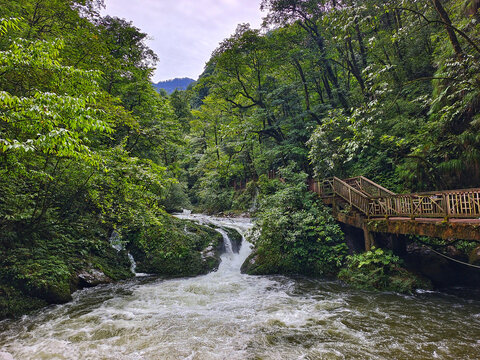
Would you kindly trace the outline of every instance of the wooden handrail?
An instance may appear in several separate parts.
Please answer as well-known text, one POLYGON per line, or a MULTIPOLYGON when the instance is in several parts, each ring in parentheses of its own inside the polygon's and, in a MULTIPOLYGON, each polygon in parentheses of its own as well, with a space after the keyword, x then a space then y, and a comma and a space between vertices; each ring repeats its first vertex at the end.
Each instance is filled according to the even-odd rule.
POLYGON ((337 177, 333 177, 333 188, 335 193, 344 199, 350 204, 358 209, 367 215, 368 215, 370 206, 369 205, 369 197, 337 177))
POLYGON ((358 190, 362 191, 367 195, 371 197, 379 197, 384 196, 395 195, 395 193, 385 188, 378 184, 363 176, 358 176, 356 177, 350 178, 343 180, 343 181, 352 186, 357 186, 358 190))
MULTIPOLYGON (((423 192, 412 193, 402 194, 398 194, 394 193, 390 196, 392 197, 409 195, 422 196, 434 195, 451 194, 467 193, 476 192, 480 192, 480 188, 471 188, 470 189, 466 189, 444 190, 433 191, 423 192)), ((372 199, 381 198, 383 197, 381 196, 373 196, 372 199)))
POLYGON ((453 218, 480 218, 480 188, 429 192, 409 194, 396 194, 364 177, 360 176, 343 180, 336 177, 320 182, 315 182, 315 186, 310 189, 325 197, 334 196, 339 196, 366 215, 376 217, 385 217, 394 216, 414 218, 418 217, 453 218), (367 186, 373 187, 381 195, 372 197, 367 186))
POLYGON ((392 195, 396 195, 396 194, 388 189, 385 188, 378 184, 363 176, 360 176, 359 178, 373 186, 386 193, 392 195))

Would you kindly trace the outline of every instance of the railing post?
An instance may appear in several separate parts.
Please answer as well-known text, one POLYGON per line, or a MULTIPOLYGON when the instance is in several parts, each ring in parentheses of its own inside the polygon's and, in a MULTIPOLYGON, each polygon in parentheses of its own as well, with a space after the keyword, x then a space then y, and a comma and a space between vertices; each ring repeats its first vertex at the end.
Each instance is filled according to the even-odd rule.
POLYGON ((413 195, 411 195, 409 196, 410 202, 410 218, 411 220, 415 220, 414 207, 413 199, 413 195))
POLYGON ((449 220, 450 209, 449 198, 448 194, 444 194, 441 196, 443 196, 445 216, 444 219, 445 222, 448 222, 449 220))
POLYGON ((370 251, 375 244, 375 240, 372 232, 369 231, 366 223, 364 223, 362 227, 362 228, 364 235, 365 251, 370 251))

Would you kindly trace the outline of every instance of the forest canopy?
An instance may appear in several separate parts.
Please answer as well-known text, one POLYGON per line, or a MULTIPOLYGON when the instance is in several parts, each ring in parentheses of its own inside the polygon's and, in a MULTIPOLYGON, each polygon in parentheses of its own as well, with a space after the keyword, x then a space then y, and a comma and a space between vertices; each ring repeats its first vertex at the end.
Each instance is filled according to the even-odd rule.
POLYGON ((244 24, 214 52, 195 90, 202 97, 201 106, 195 113, 200 122, 201 133, 197 132, 207 145, 201 161, 216 162, 213 172, 201 171, 203 181, 220 174, 230 179, 252 179, 283 166, 292 161, 311 176, 323 177, 334 176, 342 177, 365 175, 397 191, 410 191, 473 187, 479 184, 479 55, 478 1, 368 1, 266 0, 260 5, 267 12, 264 29, 256 30, 244 24))

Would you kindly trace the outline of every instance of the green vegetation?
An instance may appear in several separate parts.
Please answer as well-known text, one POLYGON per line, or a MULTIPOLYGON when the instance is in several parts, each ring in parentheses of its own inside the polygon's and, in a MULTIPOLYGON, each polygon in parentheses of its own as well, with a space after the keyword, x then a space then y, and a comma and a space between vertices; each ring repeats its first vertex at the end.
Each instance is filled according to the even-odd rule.
MULTIPOLYGON (((303 262, 295 268, 291 266, 300 258, 317 258, 320 249, 313 247, 303 228, 311 226, 328 233, 328 215, 308 217, 310 210, 308 193, 297 190, 301 206, 291 196, 275 202, 284 190, 273 185, 263 186, 263 177, 268 174, 282 178, 281 170, 293 161, 296 170, 317 178, 336 176, 343 178, 364 175, 396 192, 475 187, 480 183, 479 123, 480 93, 479 5, 477 1, 450 0, 446 1, 376 0, 341 1, 303 0, 263 0, 261 6, 266 12, 265 29, 257 30, 243 24, 215 50, 204 72, 190 93, 194 119, 185 146, 186 156, 183 165, 193 205, 202 210, 216 212, 230 210, 247 211, 253 208, 258 189, 265 201, 258 201, 258 228, 264 231, 256 242, 256 251, 244 269, 250 272, 321 273, 303 262), (233 187, 239 184, 242 190, 234 192, 233 187)), ((326 247, 335 259, 338 236, 330 236, 335 241, 326 247)), ((296 179, 300 187, 305 179, 296 179)))
POLYGON ((421 278, 401 267, 402 263, 401 259, 389 250, 371 248, 373 249, 364 253, 347 256, 346 266, 339 272, 339 278, 356 287, 371 290, 393 291, 404 293, 413 293, 415 289, 430 289, 432 286, 429 281, 421 278))
POLYGON ((340 267, 347 252, 347 247, 344 241, 342 232, 326 208, 316 199, 314 194, 307 191, 305 180, 307 175, 303 173, 296 173, 291 166, 280 170, 283 181, 275 180, 260 179, 260 185, 262 190, 261 209, 257 214, 258 219, 254 233, 258 233, 258 237, 254 239, 255 249, 241 269, 250 274, 301 274, 313 276, 328 275, 335 275, 340 267))
POLYGON ((0 317, 22 314, 27 311, 49 303, 62 303, 71 300, 71 292, 75 290, 80 286, 89 286, 89 284, 81 284, 81 272, 90 272, 94 269, 102 273, 107 282, 127 278, 133 276, 129 270, 130 262, 125 251, 118 252, 106 241, 100 241, 107 237, 106 229, 99 226, 91 227, 77 233, 66 234, 62 228, 43 233, 43 237, 35 238, 23 243, 8 246, 4 244, 0 250, 0 317))
MULTIPOLYGON (((0 317, 17 315, 47 303, 61 303, 71 299, 71 293, 80 287, 132 277, 126 251, 117 251, 110 246, 109 239, 114 230, 125 236, 139 231, 145 233, 161 228, 160 233, 174 235, 180 225, 169 219, 164 209, 176 209, 189 202, 182 185, 175 178, 180 171, 174 156, 183 142, 179 109, 174 102, 158 94, 151 85, 150 78, 158 58, 144 43, 147 36, 126 20, 98 15, 102 1, 84 0, 74 1, 27 0, 2 2, 0 13, 0 191, 0 317)), ((218 261, 203 267, 202 272, 219 265, 218 261)), ((196 241, 184 236, 176 243, 196 241)), ((200 258, 201 243, 195 247, 200 258)), ((209 242, 210 233, 200 240, 209 242)))
MULTIPOLYGON (((396 192, 471 187, 480 184, 480 33, 479 1, 449 0, 354 0, 350 1, 310 0, 263 0, 260 5, 266 12, 265 29, 257 30, 243 24, 215 50, 198 82, 184 91, 157 94, 150 81, 158 56, 144 44, 147 36, 128 21, 99 14, 102 0, 25 0, 3 2, 0 11, 0 291, 1 316, 21 312, 47 302, 64 302, 78 286, 78 273, 98 271, 111 280, 129 277, 127 253, 111 249, 108 240, 114 230, 121 233, 143 270, 172 275, 194 275, 218 266, 218 259, 203 260, 204 247, 217 246, 220 239, 216 233, 171 219, 167 213, 186 207, 208 212, 254 212, 258 215, 255 265, 247 270, 251 273, 294 273, 321 275, 336 273, 346 252, 342 234, 325 208, 306 189, 306 177, 365 175, 396 192)), ((364 268, 349 265, 350 271, 364 268)))
POLYGON ((143 228, 127 237, 131 251, 137 263, 137 270, 141 272, 173 276, 193 276, 207 273, 219 267, 220 259, 220 254, 223 244, 222 235, 213 229, 195 224, 189 221, 181 220, 170 217, 164 217, 164 223, 143 228))

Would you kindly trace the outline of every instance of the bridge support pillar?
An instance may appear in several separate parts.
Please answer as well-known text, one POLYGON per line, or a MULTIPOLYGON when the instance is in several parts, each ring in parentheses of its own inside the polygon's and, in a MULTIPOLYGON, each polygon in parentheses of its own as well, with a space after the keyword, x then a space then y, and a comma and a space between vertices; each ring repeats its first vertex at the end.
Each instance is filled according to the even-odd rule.
POLYGON ((376 245, 373 233, 368 230, 366 225, 363 225, 363 229, 365 245, 365 251, 370 251, 372 247, 376 245))

